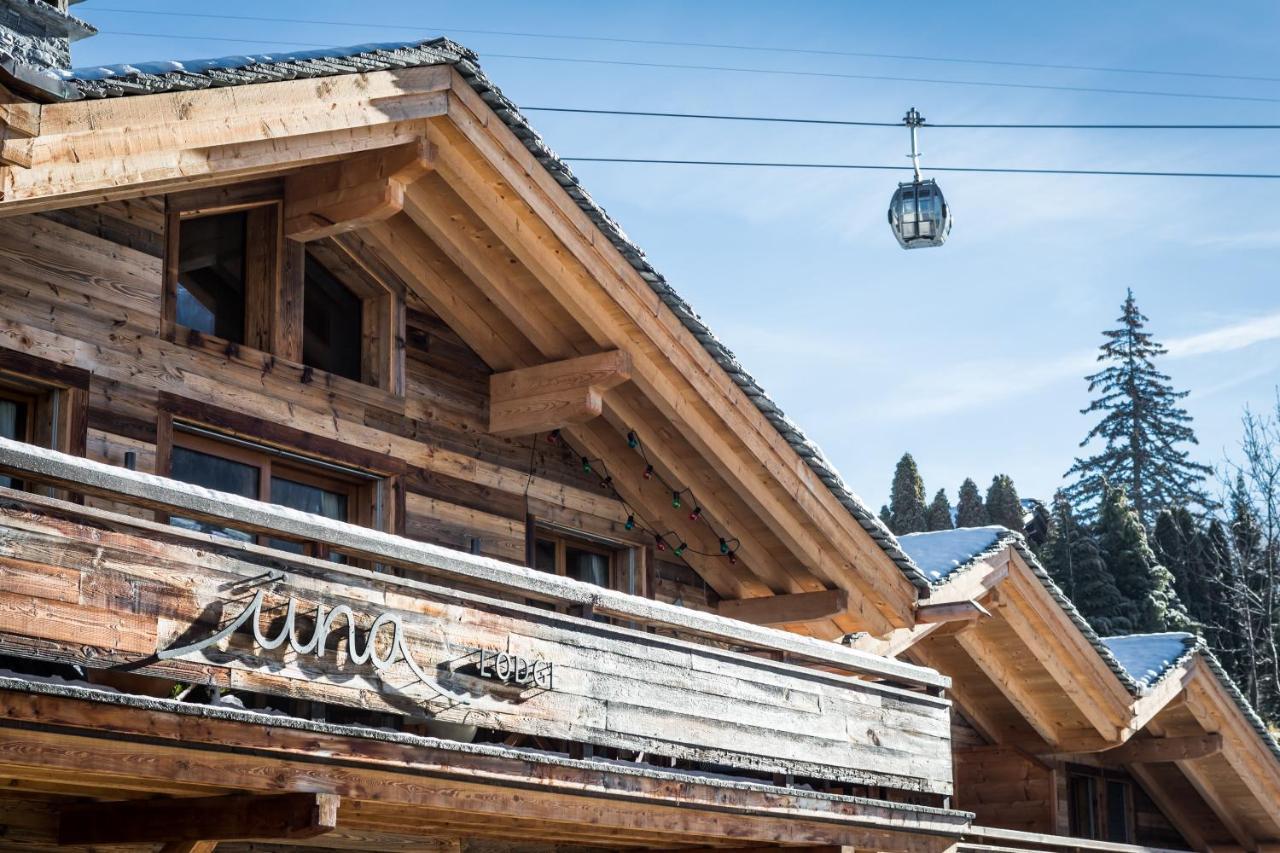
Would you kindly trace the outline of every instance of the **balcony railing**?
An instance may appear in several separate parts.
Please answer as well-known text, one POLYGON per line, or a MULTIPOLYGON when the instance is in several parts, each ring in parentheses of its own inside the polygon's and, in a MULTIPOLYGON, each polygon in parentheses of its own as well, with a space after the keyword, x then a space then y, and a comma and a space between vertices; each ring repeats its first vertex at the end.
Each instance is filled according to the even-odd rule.
POLYGON ((112 668, 272 697, 304 699, 399 716, 410 722, 435 721, 576 745, 580 750, 619 750, 637 760, 661 759, 727 772, 792 776, 838 785, 895 790, 938 802, 952 791, 947 679, 934 671, 822 641, 675 606, 289 509, 0 439, 0 473, 12 475, 31 491, 0 491, 0 653, 94 668, 112 668), (322 543, 349 559, 344 565, 151 521, 141 509, 271 536, 322 543))

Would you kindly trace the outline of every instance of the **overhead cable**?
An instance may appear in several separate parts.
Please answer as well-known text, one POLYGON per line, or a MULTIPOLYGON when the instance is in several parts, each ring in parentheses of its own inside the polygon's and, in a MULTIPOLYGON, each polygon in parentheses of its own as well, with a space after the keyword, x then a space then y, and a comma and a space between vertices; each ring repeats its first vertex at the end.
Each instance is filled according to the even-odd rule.
POLYGON ((385 30, 389 29, 462 33, 511 37, 693 48, 897 60, 916 62, 950 63, 1059 70, 1260 82, 1280 82, 1280 77, 1159 69, 1149 69, 988 59, 965 57, 948 57, 810 48, 780 45, 749 45, 729 43, 649 39, 468 28, 445 26, 409 25, 402 23, 380 23, 258 16, 132 9, 95 5, 94 11, 145 15, 348 27, 385 30))

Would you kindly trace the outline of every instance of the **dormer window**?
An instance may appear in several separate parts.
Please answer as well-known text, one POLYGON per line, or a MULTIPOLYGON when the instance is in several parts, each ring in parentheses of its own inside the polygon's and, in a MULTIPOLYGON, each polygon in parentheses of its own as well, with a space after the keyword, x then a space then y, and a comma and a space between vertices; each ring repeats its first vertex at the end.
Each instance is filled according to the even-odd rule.
POLYGON ((178 325, 236 343, 244 343, 246 292, 245 246, 248 215, 244 210, 189 219, 181 222, 176 290, 176 321, 178 325))
POLYGON ((321 239, 306 243, 285 238, 283 227, 283 189, 280 181, 265 181, 171 194, 167 200, 162 329, 169 340, 225 356, 244 348, 243 358, 254 359, 253 351, 274 357, 278 361, 402 394, 404 379, 404 296, 399 281, 356 265, 337 241, 321 239))
POLYGON ((308 256, 305 267, 303 325, 303 364, 357 381, 362 380, 363 326, 364 302, 314 258, 308 256))

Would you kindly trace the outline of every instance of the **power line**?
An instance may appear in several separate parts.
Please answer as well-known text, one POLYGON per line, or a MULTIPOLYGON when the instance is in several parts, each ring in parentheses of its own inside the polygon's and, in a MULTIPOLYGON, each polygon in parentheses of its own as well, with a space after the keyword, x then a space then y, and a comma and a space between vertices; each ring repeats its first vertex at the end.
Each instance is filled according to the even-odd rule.
POLYGON ((1223 74, 1217 73, 1029 62, 958 57, 945 57, 777 46, 749 45, 726 43, 647 39, 446 27, 410 26, 403 24, 321 20, 275 17, 145 10, 95 6, 94 11, 160 16, 335 26, 372 29, 427 30, 512 37, 696 48, 898 60, 921 62, 950 63, 1044 69, 1260 82, 1280 82, 1280 77, 1223 74))
MULTIPOLYGON (((930 166, 927 171, 938 172, 1016 174, 1083 175, 1142 177, 1214 178, 1229 179, 1280 179, 1280 174, 1260 173, 1188 172, 1120 170, 1063 169, 996 167, 964 167, 930 166)), ((911 171, 911 166, 834 163, 814 163, 639 158, 563 156, 559 159, 570 162, 589 162, 631 164, 677 165, 730 167, 898 171, 911 171)))
MULTIPOLYGON (((772 123, 787 123, 819 125, 904 128, 903 121, 885 122, 788 117, 713 114, 558 107, 520 106, 520 112, 551 112, 596 115, 607 115, 772 123)), ((938 129, 1095 129, 1118 130, 1280 130, 1280 124, 1052 124, 1030 123, 938 123, 926 122, 923 127, 938 129)))
MULTIPOLYGON (((1256 96, 1212 94, 1059 85, 912 77, 785 69, 767 69, 731 66, 649 62, 632 60, 617 60, 496 53, 486 53, 484 57, 514 60, 705 71, 745 74, 881 81, 1050 91, 1247 102, 1280 103, 1280 98, 1256 96)), ((135 37, 227 42, 249 44, 269 44, 273 46, 333 47, 327 44, 300 42, 285 42, 239 38, 116 31, 99 31, 104 34, 135 37)))

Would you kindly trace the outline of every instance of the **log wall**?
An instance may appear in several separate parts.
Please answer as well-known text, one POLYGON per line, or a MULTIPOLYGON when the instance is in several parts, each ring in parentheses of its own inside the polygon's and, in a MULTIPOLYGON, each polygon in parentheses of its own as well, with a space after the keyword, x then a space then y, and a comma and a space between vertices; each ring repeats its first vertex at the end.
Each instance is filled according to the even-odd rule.
MULTIPOLYGON (((251 412, 259 424, 276 425, 289 432, 284 447, 321 458, 330 456, 325 441, 369 450, 403 466, 404 513, 399 532, 416 539, 520 563, 525 561, 527 517, 652 552, 647 536, 625 529, 626 510, 601 489, 598 478, 583 473, 576 455, 542 439, 501 439, 487 434, 489 368, 426 306, 409 296, 404 350, 406 394, 398 395, 248 349, 192 336, 171 344, 160 336, 164 210, 162 198, 139 199, 0 219, 0 347, 91 371, 87 441, 88 457, 121 466, 132 451, 138 470, 158 473, 157 432, 165 398, 190 401, 207 408, 222 429, 240 426, 236 416, 251 412)), ((708 591, 695 573, 675 571, 640 590, 667 601, 703 602, 708 591)), ((316 247, 331 260, 341 255, 329 240, 316 247)))

